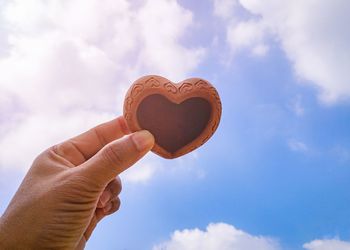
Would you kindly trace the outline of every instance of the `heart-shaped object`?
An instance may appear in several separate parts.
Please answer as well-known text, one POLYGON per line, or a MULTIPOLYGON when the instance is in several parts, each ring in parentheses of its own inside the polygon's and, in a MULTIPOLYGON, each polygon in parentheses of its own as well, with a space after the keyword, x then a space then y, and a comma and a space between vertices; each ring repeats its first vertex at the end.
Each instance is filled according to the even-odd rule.
POLYGON ((219 124, 222 110, 220 98, 216 90, 208 81, 198 78, 191 78, 176 84, 163 77, 154 75, 139 78, 130 88, 125 98, 124 105, 124 116, 131 131, 148 130, 155 136, 155 145, 152 151, 161 156, 169 159, 176 158, 190 152, 204 144, 215 132, 219 124))

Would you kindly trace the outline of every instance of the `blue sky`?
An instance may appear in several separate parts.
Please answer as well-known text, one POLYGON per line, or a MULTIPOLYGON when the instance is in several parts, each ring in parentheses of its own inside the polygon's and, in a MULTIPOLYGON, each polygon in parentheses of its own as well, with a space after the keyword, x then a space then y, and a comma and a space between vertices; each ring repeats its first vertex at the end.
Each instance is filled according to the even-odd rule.
MULTIPOLYGON (((346 10, 350 10, 348 1, 325 1, 318 3, 311 1, 267 1, 263 4, 255 0, 179 1, 130 1, 103 1, 105 6, 96 12, 84 9, 91 22, 100 22, 95 28, 83 23, 84 18, 76 12, 82 1, 74 0, 72 5, 54 7, 35 0, 24 3, 9 0, 2 3, 9 6, 3 14, 3 32, 0 36, 0 46, 15 54, 0 57, 0 71, 18 66, 5 74, 4 80, 0 81, 0 133, 3 137, 0 146, 4 150, 0 155, 0 211, 4 210, 34 156, 44 148, 120 113, 124 94, 130 83, 141 75, 157 73, 178 81, 192 75, 207 79, 215 85, 222 99, 223 111, 221 123, 216 133, 209 142, 195 152, 176 160, 166 160, 151 154, 123 176, 122 206, 119 212, 101 222, 86 249, 202 249, 212 241, 213 249, 300 249, 313 250, 350 249, 350 129, 350 89, 348 69, 350 65, 350 33, 338 24, 347 22, 346 10), (67 24, 60 24, 62 7, 70 9, 67 24), (58 66, 61 61, 69 62, 72 72, 58 66), (25 153, 22 159, 13 159, 18 150, 25 153), (32 136, 39 131, 47 132, 37 140, 32 136), (52 88, 58 92, 51 99, 46 98, 52 88), (50 9, 52 14, 41 16, 40 11, 50 9), (82 89, 86 99, 77 97, 82 89), (20 11, 29 8, 28 15, 20 11), (108 28, 114 22, 117 29, 108 28), (96 90, 100 97, 92 98, 96 90), (126 21, 120 25, 118 18, 126 21), (105 21, 102 16, 113 18, 105 21), (18 69, 23 76, 18 78, 18 69)), ((95 0, 89 0, 87 6, 94 6, 95 0)))

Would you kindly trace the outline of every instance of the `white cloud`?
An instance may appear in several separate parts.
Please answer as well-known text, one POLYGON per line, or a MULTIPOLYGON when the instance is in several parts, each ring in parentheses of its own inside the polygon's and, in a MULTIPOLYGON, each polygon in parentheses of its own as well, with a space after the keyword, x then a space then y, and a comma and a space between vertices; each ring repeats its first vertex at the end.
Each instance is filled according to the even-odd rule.
POLYGON ((348 242, 342 241, 338 239, 326 239, 324 240, 315 240, 309 243, 304 244, 303 247, 307 250, 350 250, 350 242, 348 242))
MULTIPOLYGON (((73 0, 69 1, 7 0, 0 10, 0 44, 7 51, 0 51, 0 113, 0 148, 0 167, 27 169, 35 155, 47 147, 121 113, 124 94, 129 85, 142 74, 159 73, 175 80, 181 80, 197 67, 206 52, 203 48, 188 48, 179 41, 190 31, 194 21, 192 13, 178 4, 176 0, 145 0, 141 1, 111 0, 73 0)), ((141 179, 153 173, 149 168, 141 179)))
POLYGON ((161 166, 158 161, 154 158, 158 156, 153 155, 148 155, 144 158, 142 159, 131 168, 129 169, 124 173, 122 175, 123 180, 130 183, 142 183, 142 184, 146 183, 154 176, 156 172, 160 170, 162 166, 161 166))
POLYGON ((297 152, 307 152, 309 150, 307 146, 304 142, 294 139, 290 139, 288 142, 288 145, 291 150, 297 152))
POLYGON ((58 143, 80 133, 97 124, 113 118, 113 113, 97 113, 78 110, 80 111, 68 111, 63 114, 33 114, 22 119, 20 118, 11 124, 7 130, 4 137, 1 139, 0 144, 1 151, 0 156, 0 167, 4 169, 8 170, 14 167, 25 170, 30 166, 33 159, 42 151, 50 146, 58 143))
POLYGON ((135 164, 135 166, 127 171, 124 176, 124 179, 129 182, 136 183, 144 183, 150 180, 152 176, 153 176, 157 169, 154 163, 144 163, 140 162, 140 163, 135 164))
POLYGON ((160 160, 159 156, 155 154, 148 154, 131 168, 124 172, 122 175, 123 180, 130 183, 147 184, 150 180, 158 175, 167 178, 181 178, 182 175, 187 177, 191 176, 194 181, 199 180, 206 178, 206 172, 203 167, 198 164, 198 157, 199 157, 197 152, 191 152, 185 156, 180 158, 175 159, 171 161, 167 160, 160 160))
POLYGON ((141 51, 139 59, 147 71, 151 69, 156 73, 162 73, 176 81, 181 81, 188 71, 196 67, 205 54, 205 50, 203 48, 193 49, 189 49, 180 45, 179 40, 188 26, 192 23, 193 16, 191 12, 182 8, 173 0, 149 0, 138 14, 138 19, 141 26, 140 31, 143 36, 143 41, 144 49, 141 51))
MULTIPOLYGON (((277 250, 282 249, 278 240, 264 236, 255 236, 241 230, 240 230, 229 224, 223 223, 212 223, 207 226, 206 230, 201 230, 197 228, 192 229, 176 230, 171 236, 170 240, 167 241, 154 246, 152 250, 214 250, 218 249, 223 250, 249 250, 253 249, 266 250, 277 250)), ((303 249, 308 250, 350 250, 350 242, 341 240, 337 238, 332 239, 317 239, 302 245, 303 249)))
POLYGON ((275 240, 267 237, 251 235, 243 231, 237 229, 231 225, 223 223, 218 223, 216 224, 209 224, 205 231, 198 229, 187 229, 180 231, 175 231, 172 235, 169 241, 153 247, 153 250, 214 250, 218 249, 223 250, 249 250, 253 249, 266 250, 275 250, 280 249, 278 242, 275 240))
POLYGON ((262 56, 266 54, 269 48, 264 42, 265 36, 265 28, 260 21, 251 20, 249 21, 244 21, 236 23, 237 22, 232 22, 227 29, 227 40, 231 48, 235 52, 244 49, 249 50, 253 55, 262 56))
POLYGON ((265 41, 266 37, 266 28, 264 23, 257 18, 253 18, 246 20, 242 20, 240 16, 242 15, 240 10, 242 7, 239 0, 213 0, 214 10, 214 14, 227 22, 226 40, 230 47, 232 54, 236 53, 242 50, 250 52, 251 55, 258 56, 264 56, 268 52, 269 48, 265 41))
POLYGON ((261 48, 271 41, 277 41, 281 46, 292 63, 296 74, 299 77, 304 81, 311 82, 319 89, 319 96, 322 101, 329 104, 342 100, 349 99, 350 95, 349 69, 350 65, 350 30, 344 26, 348 21, 348 11, 350 8, 350 2, 343 0, 331 0, 317 1, 309 0, 283 1, 269 0, 265 1, 255 0, 239 0, 240 5, 252 15, 246 19, 246 16, 239 21, 237 15, 231 16, 227 23, 227 40, 230 46, 234 51, 244 49, 249 50, 253 53, 260 55, 266 54, 267 50, 261 48))
POLYGON ((238 6, 238 4, 237 0, 213 0, 214 2, 214 14, 222 18, 227 19, 231 18, 235 11, 238 6))

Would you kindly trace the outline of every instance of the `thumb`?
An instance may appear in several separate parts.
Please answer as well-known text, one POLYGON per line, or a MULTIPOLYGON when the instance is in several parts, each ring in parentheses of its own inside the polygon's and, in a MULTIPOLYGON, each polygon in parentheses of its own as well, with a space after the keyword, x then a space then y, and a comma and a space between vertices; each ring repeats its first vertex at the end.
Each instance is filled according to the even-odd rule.
POLYGON ((154 137, 150 132, 143 130, 145 131, 139 131, 112 142, 103 147, 100 151, 87 161, 80 166, 81 170, 88 178, 96 180, 99 184, 106 185, 118 175, 130 167, 146 154, 154 146, 154 137))

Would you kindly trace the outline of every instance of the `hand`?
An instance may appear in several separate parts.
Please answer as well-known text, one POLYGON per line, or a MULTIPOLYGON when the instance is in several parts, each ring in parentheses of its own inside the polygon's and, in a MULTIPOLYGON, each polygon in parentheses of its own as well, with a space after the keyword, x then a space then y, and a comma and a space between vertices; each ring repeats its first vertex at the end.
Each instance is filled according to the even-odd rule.
POLYGON ((74 138, 50 148, 37 157, 11 202, 0 220, 0 249, 83 249, 92 232, 100 220, 106 216, 118 210, 120 203, 118 195, 121 190, 121 183, 118 175, 128 168, 143 156, 153 147, 154 139, 152 135, 146 131, 137 132, 131 135, 124 119, 120 117, 114 120, 100 125, 74 138))

